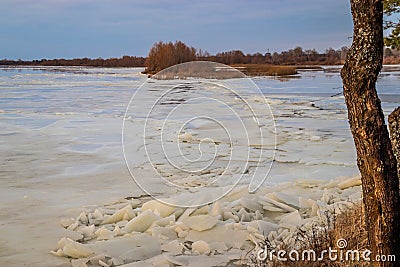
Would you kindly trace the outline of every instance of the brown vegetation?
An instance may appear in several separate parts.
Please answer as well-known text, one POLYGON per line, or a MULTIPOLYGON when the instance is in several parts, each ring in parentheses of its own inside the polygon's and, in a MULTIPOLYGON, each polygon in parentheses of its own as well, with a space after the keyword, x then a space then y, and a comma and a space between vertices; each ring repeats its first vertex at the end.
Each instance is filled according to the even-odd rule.
MULTIPOLYGON (((303 50, 303 48, 299 47, 278 53, 265 53, 245 54, 239 50, 235 50, 218 53, 215 55, 211 55, 207 52, 190 47, 179 41, 172 43, 157 42, 151 49, 146 61, 146 68, 144 73, 150 74, 154 74, 166 68, 177 64, 195 60, 200 61, 209 61, 216 62, 232 66, 241 70, 246 74, 250 76, 265 75, 287 75, 296 74, 296 69, 292 66, 328 65, 339 65, 344 64, 348 51, 348 47, 343 47, 337 50, 330 48, 323 53, 318 53, 315 49, 309 50, 303 50), (292 67, 281 67, 283 66, 290 66, 292 67)), ((400 57, 397 51, 387 48, 386 52, 388 59, 387 63, 393 63, 400 62, 400 57)))
POLYGON ((151 49, 145 62, 146 70, 142 73, 150 74, 154 74, 164 69, 177 64, 196 60, 196 51, 193 47, 189 47, 179 40, 174 43, 171 42, 167 43, 159 42, 153 45, 151 49))
MULTIPOLYGON (((278 68, 273 72, 267 70, 265 66, 282 65, 302 67, 312 65, 340 65, 344 63, 348 49, 346 46, 336 50, 332 48, 327 49, 324 53, 320 53, 313 49, 304 50, 300 47, 296 47, 283 52, 245 54, 239 50, 234 50, 225 52, 221 52, 214 55, 200 49, 198 50, 192 47, 186 45, 179 40, 174 43, 169 43, 157 42, 151 49, 147 57, 124 56, 120 58, 114 58, 104 59, 100 58, 94 59, 86 58, 64 59, 45 59, 28 61, 0 59, 0 65, 7 65, 60 66, 81 66, 104 67, 146 67, 146 73, 154 73, 173 65, 189 61, 211 61, 229 65, 236 65, 251 64, 247 66, 248 75, 259 75, 255 69, 255 64, 261 64, 256 68, 266 75, 283 72, 290 71, 290 69, 278 68)), ((400 52, 394 49, 386 48, 384 56, 384 64, 400 64, 400 52)))
POLYGON ((219 53, 214 56, 199 56, 199 60, 213 61, 229 65, 236 64, 263 64, 286 65, 336 65, 343 64, 345 59, 348 48, 344 47, 338 50, 331 48, 327 49, 324 53, 318 53, 315 49, 309 50, 304 50, 300 46, 287 51, 283 51, 280 53, 275 52, 262 54, 261 53, 249 54, 245 54, 239 50, 235 50, 219 53))
POLYGON ((384 51, 383 65, 384 64, 400 64, 400 51, 395 49, 387 48, 384 51))
POLYGON ((235 64, 231 66, 239 70, 245 74, 249 76, 279 76, 292 75, 297 74, 296 67, 292 66, 284 66, 265 64, 235 64))
MULTIPOLYGON (((312 260, 286 261, 279 261, 275 255, 272 261, 261 261, 252 253, 249 259, 249 266, 266 267, 282 267, 286 266, 299 267, 306 267, 310 266, 314 267, 325 266, 341 267, 354 266, 370 266, 370 262, 366 261, 360 256, 358 260, 350 255, 346 258, 345 254, 341 261, 338 254, 338 260, 331 260, 327 254, 322 254, 324 250, 331 248, 334 250, 338 250, 338 240, 343 239, 347 241, 347 244, 343 250, 359 251, 360 255, 368 248, 368 237, 365 225, 364 214, 362 203, 357 203, 338 214, 331 213, 327 212, 321 216, 325 217, 320 224, 316 223, 311 231, 305 230, 301 228, 299 229, 296 237, 297 241, 293 246, 288 246, 276 248, 269 247, 269 249, 282 250, 289 252, 294 249, 299 252, 310 250, 315 251, 317 257, 324 255, 323 259, 314 261, 312 260)), ((268 241, 265 241, 261 246, 268 246, 268 241)))

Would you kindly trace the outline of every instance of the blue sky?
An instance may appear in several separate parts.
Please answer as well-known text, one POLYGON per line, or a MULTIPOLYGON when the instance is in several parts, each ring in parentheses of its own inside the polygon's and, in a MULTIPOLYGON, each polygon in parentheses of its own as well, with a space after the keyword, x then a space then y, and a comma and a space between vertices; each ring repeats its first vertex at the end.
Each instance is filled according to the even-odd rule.
POLYGON ((246 53, 286 50, 300 45, 305 49, 315 48, 321 52, 330 47, 337 48, 351 43, 352 25, 349 0, 302 0, 220 1, 216 0, 194 1, 173 0, 169 1, 113 0, 0 0, 0 58, 19 59, 64 58, 85 57, 98 58, 119 57, 125 55, 146 56, 149 49, 157 41, 171 41, 180 40, 191 46, 215 53, 239 48, 246 53))

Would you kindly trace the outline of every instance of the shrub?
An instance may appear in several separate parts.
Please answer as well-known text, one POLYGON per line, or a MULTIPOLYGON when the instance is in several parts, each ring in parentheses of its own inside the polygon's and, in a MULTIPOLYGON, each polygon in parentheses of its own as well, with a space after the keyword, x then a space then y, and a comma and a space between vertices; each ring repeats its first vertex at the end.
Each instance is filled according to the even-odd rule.
POLYGON ((186 46, 183 42, 179 41, 166 43, 160 41, 154 44, 149 53, 145 63, 146 68, 144 73, 150 74, 154 74, 164 69, 177 64, 191 61, 196 60, 196 49, 192 47, 186 46))

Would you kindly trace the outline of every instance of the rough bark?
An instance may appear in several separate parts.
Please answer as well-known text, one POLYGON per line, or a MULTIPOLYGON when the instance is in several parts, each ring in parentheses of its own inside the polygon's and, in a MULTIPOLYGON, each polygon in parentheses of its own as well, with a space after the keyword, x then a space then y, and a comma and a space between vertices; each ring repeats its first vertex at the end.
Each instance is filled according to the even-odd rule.
POLYGON ((400 107, 397 107, 389 116, 388 121, 389 123, 390 137, 392 145, 393 151, 397 161, 397 170, 399 178, 400 176, 400 107))
MULTIPOLYGON (((348 110, 348 117, 357 153, 357 163, 362 177, 363 199, 365 210, 365 217, 372 259, 377 255, 395 255, 397 260, 400 260, 400 241, 399 236, 400 224, 398 211, 399 205, 399 184, 397 172, 397 163, 393 153, 391 144, 380 101, 376 91, 376 81, 382 66, 383 48, 383 5, 381 0, 350 0, 354 26, 353 42, 344 66, 341 72, 345 99, 348 110)), ((395 262, 374 262, 374 266, 396 266, 395 262)))

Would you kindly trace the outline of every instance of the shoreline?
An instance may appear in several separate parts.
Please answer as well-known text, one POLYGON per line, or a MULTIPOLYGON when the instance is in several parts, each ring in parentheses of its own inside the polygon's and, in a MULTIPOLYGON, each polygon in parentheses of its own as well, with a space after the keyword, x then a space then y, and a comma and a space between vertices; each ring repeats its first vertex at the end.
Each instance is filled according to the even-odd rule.
MULTIPOLYGON (((298 78, 299 71, 303 72, 307 71, 311 72, 315 71, 332 72, 339 72, 342 65, 330 64, 321 64, 311 65, 307 64, 301 65, 285 65, 263 64, 232 64, 227 66, 234 68, 242 72, 249 77, 276 77, 284 79, 298 78)), ((81 69, 81 68, 96 69, 143 69, 140 73, 150 78, 158 72, 148 72, 145 70, 145 66, 114 66, 106 67, 108 66, 64 65, 34 65, 36 64, 28 65, 23 64, 19 65, 0 65, 0 68, 5 69, 23 68, 42 69, 74 68, 81 69)), ((381 72, 381 76, 385 73, 396 72, 400 66, 400 62, 396 64, 384 64, 381 72)))

